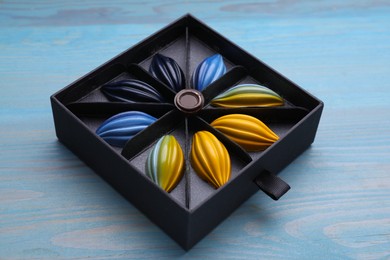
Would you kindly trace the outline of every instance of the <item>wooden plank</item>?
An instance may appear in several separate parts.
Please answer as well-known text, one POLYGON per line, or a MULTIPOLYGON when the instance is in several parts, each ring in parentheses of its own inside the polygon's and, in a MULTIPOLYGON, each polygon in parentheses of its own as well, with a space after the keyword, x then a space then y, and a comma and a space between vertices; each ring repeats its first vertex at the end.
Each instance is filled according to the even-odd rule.
POLYGON ((85 258, 100 259, 180 257, 184 258, 285 259, 343 259, 347 258, 376 259, 390 257, 390 106, 390 5, 385 1, 328 1, 319 3, 287 1, 217 1, 209 3, 194 1, 112 1, 108 3, 97 1, 0 1, 0 247, 0 259, 22 259, 85 258), (189 252, 185 252, 145 217, 121 197, 56 140, 49 102, 49 95, 189 11, 202 20, 324 101, 325 108, 316 140, 313 146, 280 174, 293 188, 277 203, 260 193, 256 194, 189 252))

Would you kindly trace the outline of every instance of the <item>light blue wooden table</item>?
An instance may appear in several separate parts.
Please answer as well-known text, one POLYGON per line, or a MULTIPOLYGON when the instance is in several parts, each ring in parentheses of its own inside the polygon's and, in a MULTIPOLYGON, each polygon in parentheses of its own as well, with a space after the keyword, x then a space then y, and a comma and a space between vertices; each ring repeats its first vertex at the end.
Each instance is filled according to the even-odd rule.
POLYGON ((231 1, 185 1, 181 3, 173 1, 119 1, 0 1, 0 259, 84 259, 173 258, 270 259, 390 259, 390 1, 231 1), (316 139, 310 148, 280 174, 293 188, 276 203, 259 191, 189 252, 184 251, 141 213, 121 197, 56 140, 49 101, 50 95, 188 11, 325 102, 325 108, 316 139))

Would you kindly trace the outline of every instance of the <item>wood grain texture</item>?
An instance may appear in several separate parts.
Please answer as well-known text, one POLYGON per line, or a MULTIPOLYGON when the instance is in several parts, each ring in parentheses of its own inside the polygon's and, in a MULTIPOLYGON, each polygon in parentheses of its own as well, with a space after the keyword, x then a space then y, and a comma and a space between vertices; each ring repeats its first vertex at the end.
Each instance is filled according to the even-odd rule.
POLYGON ((280 1, 133 1, 42 1, 0 1, 0 259, 118 259, 141 258, 286 259, 390 259, 390 24, 390 1, 280 1), (245 49, 324 101, 325 107, 315 144, 280 174, 293 188, 280 201, 274 202, 259 191, 189 252, 185 252, 137 210, 120 196, 56 140, 49 101, 50 95, 120 52, 136 43, 187 12, 190 12, 245 49))

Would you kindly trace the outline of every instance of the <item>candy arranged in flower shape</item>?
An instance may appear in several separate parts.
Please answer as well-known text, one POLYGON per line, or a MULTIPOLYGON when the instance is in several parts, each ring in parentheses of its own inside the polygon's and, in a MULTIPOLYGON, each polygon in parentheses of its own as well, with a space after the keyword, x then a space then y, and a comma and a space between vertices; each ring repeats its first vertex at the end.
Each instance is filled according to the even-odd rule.
POLYGON ((129 79, 127 80, 123 80, 106 84, 102 86, 101 90, 110 100, 114 101, 131 102, 129 103, 136 102, 163 102, 164 100, 160 93, 154 88, 148 84, 142 81, 134 79, 129 79))
POLYGON ((231 164, 230 157, 227 150, 223 144, 211 133, 207 131, 199 131, 194 134, 192 141, 191 156, 191 164, 196 173, 204 180, 211 184, 216 188, 218 188, 223 185, 229 180, 231 173, 231 164))
POLYGON ((111 145, 119 147, 123 147, 129 139, 156 121, 157 119, 145 113, 138 111, 128 111, 130 112, 125 112, 115 115, 103 122, 100 126, 96 131, 97 136, 98 135, 111 145))
POLYGON ((209 57, 202 61, 197 67, 193 74, 192 79, 192 85, 196 90, 201 91, 203 90, 213 82, 226 73, 226 67, 220 54, 216 54, 209 57))
MULTIPOLYGON (((176 138, 171 135, 166 135, 160 138, 150 152, 145 163, 145 172, 150 179, 167 192, 171 192, 177 185, 183 177, 185 169, 185 160, 189 160, 193 169, 199 177, 217 189, 229 181, 231 173, 231 162, 229 153, 223 144, 210 131, 198 131, 193 135, 190 158, 184 158, 183 152, 176 138)), ((226 68, 221 55, 216 54, 207 58, 200 63, 194 72, 192 78, 192 89, 185 89, 186 85, 183 71, 173 59, 160 54, 155 54, 148 69, 151 74, 177 93, 174 100, 177 109, 193 116, 200 110, 204 108, 202 90, 226 73, 226 68), (199 100, 201 105, 189 113, 189 109, 199 100), (201 99, 195 99, 200 95, 201 99)), ((243 114, 229 114, 216 119, 210 125, 228 137, 231 141, 236 143, 247 151, 260 151, 264 150, 280 138, 258 118, 243 114)), ((137 111, 131 111, 118 114, 105 121, 95 132, 112 146, 124 147, 132 137, 156 121, 157 119, 145 113, 137 111)), ((210 102, 212 106, 232 108, 249 107, 280 106, 284 104, 284 100, 277 94, 268 88, 254 84, 243 84, 231 88, 219 95, 210 102)), ((110 100, 128 102, 165 102, 163 96, 152 86, 142 81, 134 79, 129 79, 103 85, 101 90, 110 100)), ((129 149, 130 143, 125 149, 129 149)))
POLYGON ((248 151, 261 151, 267 148, 279 139, 277 135, 260 120, 252 116, 241 114, 230 114, 218 118, 211 123, 211 127, 212 126, 223 133, 230 139, 238 144, 248 151))
POLYGON ((214 106, 231 108, 244 107, 262 107, 283 106, 284 102, 283 98, 273 91, 263 86, 255 84, 242 84, 231 88, 223 93, 219 95, 210 102, 214 106))
POLYGON ((153 181, 163 189, 168 192, 172 191, 177 185, 180 181, 183 175, 185 162, 184 161, 184 156, 181 148, 175 137, 171 135, 166 135, 161 137, 157 143, 150 152, 146 162, 146 173, 153 181))
POLYGON ((149 71, 154 77, 158 79, 169 87, 176 92, 179 92, 180 90, 185 88, 185 77, 183 72, 180 67, 176 62, 176 61, 169 57, 157 53, 153 57, 149 70, 149 71))

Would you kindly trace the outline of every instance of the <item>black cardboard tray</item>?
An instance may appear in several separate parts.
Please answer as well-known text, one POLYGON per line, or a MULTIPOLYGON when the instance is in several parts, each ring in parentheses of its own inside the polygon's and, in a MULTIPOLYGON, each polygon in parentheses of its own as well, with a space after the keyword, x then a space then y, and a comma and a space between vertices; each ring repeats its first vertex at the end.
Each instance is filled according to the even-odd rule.
POLYGON ((139 43, 53 95, 51 99, 57 138, 113 187, 183 247, 188 250, 208 233, 242 203, 260 188, 276 200, 290 188, 275 175, 307 148, 314 140, 323 107, 323 103, 231 42, 188 14, 139 43), (232 160, 232 176, 227 184, 218 189, 214 189, 195 174, 187 159, 185 177, 171 193, 167 193, 152 182, 144 173, 145 161, 150 149, 161 136, 168 133, 173 134, 184 149, 186 158, 188 157, 192 134, 199 130, 209 130, 227 147, 232 160), (154 53, 160 53, 174 59, 185 73, 188 89, 192 72, 203 59, 215 53, 221 53, 228 72, 202 92, 205 99, 205 107, 195 115, 188 116, 179 111, 173 104, 175 93, 148 73, 148 68, 154 53), (219 116, 238 112, 254 116, 260 119, 279 135, 280 139, 265 151, 248 153, 207 124, 219 116), (287 101, 283 107, 267 108, 224 109, 212 107, 206 104, 214 97, 226 89, 241 83, 259 83, 275 91, 287 101), (148 113, 158 118, 156 122, 129 141, 123 150, 111 146, 95 134, 95 130, 104 120, 117 113, 136 109, 148 113), (99 89, 103 84, 120 80, 126 78, 136 78, 151 84, 163 94, 167 101, 163 104, 147 103, 130 103, 110 102, 99 89))

